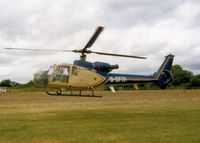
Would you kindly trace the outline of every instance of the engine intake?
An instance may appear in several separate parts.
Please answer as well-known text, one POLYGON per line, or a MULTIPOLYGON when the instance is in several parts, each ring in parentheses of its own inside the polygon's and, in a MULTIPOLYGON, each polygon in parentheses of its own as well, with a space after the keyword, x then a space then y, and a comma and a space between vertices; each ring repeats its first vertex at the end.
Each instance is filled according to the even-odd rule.
POLYGON ((118 69, 120 67, 117 65, 111 65, 107 63, 100 62, 96 62, 94 63, 93 64, 93 69, 97 71, 99 73, 104 75, 109 73, 110 72, 114 69, 118 69))

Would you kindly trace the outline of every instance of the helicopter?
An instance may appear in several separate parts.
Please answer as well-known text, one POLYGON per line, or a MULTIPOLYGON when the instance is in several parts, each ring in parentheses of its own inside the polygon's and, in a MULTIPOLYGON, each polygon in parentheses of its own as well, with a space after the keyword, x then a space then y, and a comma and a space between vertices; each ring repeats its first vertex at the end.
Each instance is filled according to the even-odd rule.
POLYGON ((161 65, 159 69, 154 74, 150 75, 143 75, 121 74, 112 73, 110 72, 120 67, 116 64, 117 65, 112 65, 108 63, 102 62, 97 62, 91 63, 93 62, 86 61, 87 54, 94 54, 110 56, 116 56, 121 57, 142 59, 146 59, 146 57, 135 56, 100 52, 88 50, 94 43, 105 27, 99 26, 88 42, 83 49, 76 50, 78 49, 72 50, 52 50, 36 49, 14 48, 4 48, 10 50, 27 50, 36 51, 69 52, 80 53, 80 60, 75 60, 73 64, 59 64, 51 66, 48 70, 41 70, 34 74, 33 81, 35 84, 41 87, 52 88, 56 89, 58 91, 51 93, 53 92, 46 91, 47 94, 52 95, 64 95, 63 91, 67 90, 71 90, 71 95, 73 95, 72 90, 79 90, 79 96, 82 96, 82 91, 87 90, 92 90, 92 96, 96 96, 94 94, 94 88, 101 86, 108 86, 114 93, 115 91, 114 86, 125 85, 134 85, 140 83, 156 83, 161 89, 165 89, 173 80, 173 77, 171 71, 174 55, 170 54, 166 56, 164 61, 161 65))

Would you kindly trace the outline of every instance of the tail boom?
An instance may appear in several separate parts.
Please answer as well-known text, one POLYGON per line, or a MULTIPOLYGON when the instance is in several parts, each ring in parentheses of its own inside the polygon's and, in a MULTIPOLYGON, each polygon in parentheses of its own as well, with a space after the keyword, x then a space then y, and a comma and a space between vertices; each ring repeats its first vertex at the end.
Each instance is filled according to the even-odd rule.
POLYGON ((162 64, 157 72, 153 75, 148 76, 146 75, 137 75, 119 74, 109 74, 105 76, 104 76, 106 80, 105 81, 103 84, 108 85, 120 85, 133 84, 142 83, 146 83, 150 82, 155 83, 162 89, 165 89, 169 83, 170 84, 173 80, 173 77, 171 73, 171 70, 174 56, 170 54, 171 55, 166 56, 166 58, 162 64))

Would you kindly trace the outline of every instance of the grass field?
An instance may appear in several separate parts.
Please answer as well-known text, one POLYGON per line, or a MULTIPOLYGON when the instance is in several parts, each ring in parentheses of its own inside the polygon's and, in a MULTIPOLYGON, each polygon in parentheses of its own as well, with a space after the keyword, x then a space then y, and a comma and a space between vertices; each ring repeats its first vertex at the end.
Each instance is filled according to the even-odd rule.
POLYGON ((59 96, 49 96, 44 93, 38 92, 30 93, 26 92, 22 93, 13 92, 5 94, 0 93, 0 143, 83 143, 200 143, 200 90, 167 90, 163 91, 159 90, 155 91, 128 91, 118 92, 114 94, 110 92, 97 92, 96 95, 102 95, 102 98, 77 97, 59 96))

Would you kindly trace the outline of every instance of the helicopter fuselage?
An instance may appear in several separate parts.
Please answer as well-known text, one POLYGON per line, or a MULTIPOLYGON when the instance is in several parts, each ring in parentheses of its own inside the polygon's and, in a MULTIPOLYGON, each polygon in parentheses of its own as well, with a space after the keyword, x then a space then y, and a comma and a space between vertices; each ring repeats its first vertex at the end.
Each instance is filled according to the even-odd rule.
POLYGON ((67 64, 64 64, 60 65, 56 65, 51 68, 47 71, 41 71, 35 74, 34 79, 34 81, 37 85, 45 87, 62 88, 67 88, 88 89, 96 87, 102 85, 119 85, 135 83, 147 82, 151 82, 157 80, 152 76, 131 75, 123 74, 112 74, 102 75, 94 71, 79 66, 67 64))
POLYGON ((35 74, 34 78, 34 82, 38 85, 45 87, 50 87, 62 89, 76 89, 80 90, 85 89, 92 89, 98 86, 109 85, 107 86, 117 85, 136 84, 138 83, 153 82, 157 83, 160 88, 164 89, 167 85, 173 81, 173 78, 170 72, 174 56, 172 55, 168 55, 163 63, 159 69, 155 74, 149 76, 145 75, 137 75, 123 74, 105 73, 99 72, 97 68, 95 71, 95 68, 92 69, 79 66, 70 64, 66 64, 56 65, 52 66, 49 70, 45 71, 41 71, 35 74))

